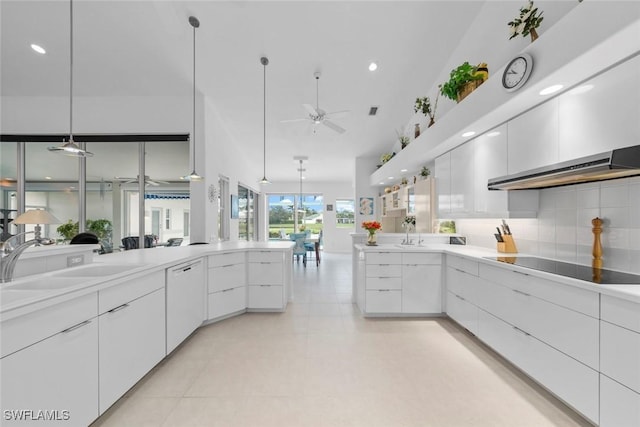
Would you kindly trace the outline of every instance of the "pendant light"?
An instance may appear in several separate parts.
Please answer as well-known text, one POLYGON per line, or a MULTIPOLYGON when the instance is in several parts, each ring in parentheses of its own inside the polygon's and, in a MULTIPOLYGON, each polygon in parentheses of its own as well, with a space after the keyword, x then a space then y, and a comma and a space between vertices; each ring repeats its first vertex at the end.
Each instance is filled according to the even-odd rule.
POLYGON ((303 160, 305 159, 300 158, 299 161, 299 166, 298 171, 300 172, 299 189, 299 205, 298 210, 303 213, 302 214, 302 224, 300 225, 304 225, 304 221, 306 216, 306 212, 304 208, 303 197, 302 183, 303 179, 303 172, 307 170, 303 168, 303 160))
POLYGON ((263 177, 260 181, 260 184, 266 185, 271 183, 266 177, 266 67, 269 63, 269 59, 265 57, 261 57, 260 61, 263 66, 263 89, 264 87, 263 96, 263 177))
POLYGON ((196 156, 195 152, 196 142, 195 134, 196 130, 195 124, 196 110, 196 30, 200 25, 199 20, 193 16, 189 16, 189 23, 193 28, 193 95, 192 134, 190 135, 192 158, 192 172, 183 178, 186 180, 193 181, 201 181, 205 178, 201 176, 195 171, 196 156))
POLYGON ((69 119, 70 119, 69 126, 69 140, 61 145, 59 146, 48 147, 49 151, 75 157, 90 157, 94 154, 80 148, 73 140, 73 51, 73 0, 70 0, 70 69, 69 104, 70 108, 69 119))

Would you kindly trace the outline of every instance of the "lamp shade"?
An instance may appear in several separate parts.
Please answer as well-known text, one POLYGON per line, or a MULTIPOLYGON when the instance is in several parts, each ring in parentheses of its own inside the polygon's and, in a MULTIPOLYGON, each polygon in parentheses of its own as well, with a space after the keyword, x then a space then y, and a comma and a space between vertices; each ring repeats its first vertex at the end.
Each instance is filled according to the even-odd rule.
POLYGON ((58 224, 62 222, 45 210, 30 210, 23 213, 11 222, 14 224, 58 224))

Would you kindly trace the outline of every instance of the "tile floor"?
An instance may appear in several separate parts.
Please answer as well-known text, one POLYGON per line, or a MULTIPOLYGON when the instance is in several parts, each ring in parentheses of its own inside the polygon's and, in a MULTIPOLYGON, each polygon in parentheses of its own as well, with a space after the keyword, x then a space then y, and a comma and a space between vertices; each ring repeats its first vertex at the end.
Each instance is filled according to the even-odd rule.
POLYGON ((286 313, 249 313, 201 328, 134 387, 91 427, 129 426, 242 427, 297 426, 436 427, 508 427, 585 426, 589 424, 548 393, 530 381, 453 322, 445 318, 397 319, 363 319, 351 301, 351 255, 325 254, 319 269, 312 263, 306 268, 294 264, 295 302, 288 306, 286 313))

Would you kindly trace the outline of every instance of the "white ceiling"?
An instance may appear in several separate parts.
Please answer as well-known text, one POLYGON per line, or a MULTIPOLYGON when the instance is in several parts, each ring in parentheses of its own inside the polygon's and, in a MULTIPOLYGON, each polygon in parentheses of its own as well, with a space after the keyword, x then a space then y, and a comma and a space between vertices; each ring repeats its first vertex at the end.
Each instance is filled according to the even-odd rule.
MULTIPOLYGON (((197 87, 211 102, 247 159, 247 167, 262 171, 263 93, 261 55, 271 60, 267 70, 267 176, 273 181, 295 181, 299 176, 292 156, 305 155, 309 157, 306 174, 309 181, 352 181, 355 156, 378 155, 390 149, 396 138, 396 130, 404 127, 413 115, 413 103, 417 95, 424 95, 432 85, 485 1, 111 1, 75 0, 74 5, 74 96, 111 96, 190 95, 192 88, 192 29, 187 18, 192 14, 202 22, 197 32, 197 87), (321 125, 315 134, 307 123, 279 123, 283 120, 304 117, 303 103, 316 103, 315 71, 320 71, 320 107, 327 111, 350 110, 350 115, 334 121, 348 131, 340 135, 321 125), (380 106, 376 118, 366 115, 372 105, 380 106), (380 65, 377 71, 371 73, 367 68, 372 59, 380 65)), ((1 0, 1 92, 3 96, 69 96, 69 1, 1 0), (47 55, 36 55, 28 46, 35 41, 47 48, 47 55)))

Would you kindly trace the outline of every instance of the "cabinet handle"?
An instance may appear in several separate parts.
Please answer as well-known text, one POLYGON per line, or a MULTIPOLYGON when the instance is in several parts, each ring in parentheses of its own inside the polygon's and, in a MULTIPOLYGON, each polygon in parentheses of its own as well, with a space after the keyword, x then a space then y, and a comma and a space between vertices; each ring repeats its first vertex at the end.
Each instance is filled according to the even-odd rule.
POLYGON ((531 275, 527 273, 514 270, 510 270, 513 272, 521 275, 528 276, 529 276, 531 275))
POLYGON ((530 336, 530 334, 523 330, 515 326, 513 326, 513 329, 525 335, 526 336, 530 336))
POLYGON ((270 264, 270 262, 260 262, 260 264, 270 264))
POLYGON ((463 301, 466 301, 466 299, 456 294, 454 294, 457 298, 463 301))
POLYGON ((389 264, 379 264, 377 265, 382 267, 383 266, 386 266, 384 267, 391 265, 389 264))
POLYGON ((449 267, 456 271, 457 271, 461 273, 466 273, 466 272, 458 268, 454 267, 449 267))
POLYGON ((513 291, 514 292, 525 296, 530 297, 531 295, 522 291, 516 289, 512 289, 513 291))
POLYGON ((265 284, 267 285, 264 284, 262 285, 258 285, 261 287, 270 287, 273 285, 265 284))
POLYGON ((230 288, 222 290, 222 292, 227 292, 232 291, 235 289, 233 288, 230 288))
POLYGON ((390 292, 390 289, 379 289, 378 292, 390 292))
POLYGON ((223 265, 222 268, 225 268, 232 267, 235 265, 233 264, 229 264, 227 265, 223 265))
POLYGON ((130 304, 126 303, 107 311, 109 313, 114 313, 121 310, 126 308, 130 306, 128 305, 130 304))
POLYGON ((91 323, 91 320, 86 320, 82 322, 68 328, 60 332, 63 333, 68 333, 80 328, 91 323))
POLYGON ((184 272, 188 272, 187 271, 191 270, 192 267, 190 266, 188 267, 187 267, 181 270, 184 272))
POLYGON ((405 266, 416 267, 420 264, 404 264, 405 266))

